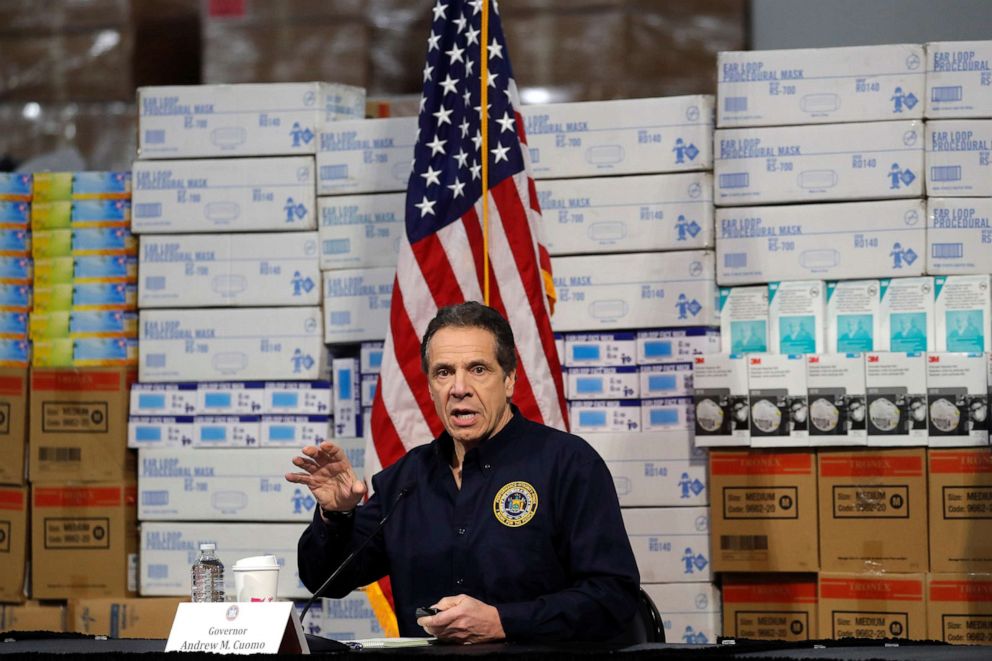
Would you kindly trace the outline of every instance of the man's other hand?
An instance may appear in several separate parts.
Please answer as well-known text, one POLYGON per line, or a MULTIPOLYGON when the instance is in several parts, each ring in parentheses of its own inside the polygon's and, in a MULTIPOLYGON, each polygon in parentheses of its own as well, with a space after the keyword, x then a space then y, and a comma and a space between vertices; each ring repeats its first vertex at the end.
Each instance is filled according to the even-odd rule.
POLYGON ((489 642, 505 639, 505 634, 496 608, 466 595, 443 597, 433 606, 442 610, 437 615, 419 618, 416 623, 431 635, 443 640, 467 644, 489 642))

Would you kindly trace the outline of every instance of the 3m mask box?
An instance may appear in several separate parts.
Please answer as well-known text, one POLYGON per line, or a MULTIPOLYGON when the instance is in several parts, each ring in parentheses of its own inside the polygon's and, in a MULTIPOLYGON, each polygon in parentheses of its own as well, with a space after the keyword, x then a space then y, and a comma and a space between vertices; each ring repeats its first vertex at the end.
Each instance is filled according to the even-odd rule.
POLYGON ((809 446, 809 410, 807 388, 805 356, 795 355, 754 354, 747 358, 751 427, 751 447, 776 448, 809 446))
POLYGON ((826 352, 833 353, 861 352, 875 350, 876 340, 881 334, 880 295, 880 286, 877 280, 826 282, 827 300, 826 352))
POLYGON ((927 272, 935 275, 984 274, 992 271, 992 198, 929 198, 928 203, 927 250, 927 272))
POLYGON ((928 420, 926 369, 925 353, 874 352, 865 354, 866 367, 865 374, 868 413, 867 420, 868 445, 876 447, 911 446, 927 446, 928 420))
POLYGON ((937 120, 926 123, 926 163, 927 169, 926 190, 928 196, 957 196, 980 197, 992 196, 992 119, 980 120, 937 120))
POLYGON ((859 203, 730 208, 717 210, 717 278, 721 285, 729 285, 810 278, 843 279, 923 275, 924 271, 926 243, 926 205, 921 199, 859 203))
POLYGON ((865 366, 864 356, 860 353, 828 353, 806 356, 807 388, 809 407, 809 429, 810 445, 814 447, 843 446, 867 446, 867 412, 865 366))
POLYGON ((992 41, 959 41, 955 42, 933 42, 926 44, 927 56, 927 90, 925 116, 929 119, 976 117, 992 117, 992 41))
POLYGON ((721 287, 719 293, 721 350, 725 353, 762 353, 768 351, 768 313, 769 309, 768 290, 766 286, 756 287, 721 287))
POLYGON ((319 134, 319 148, 317 152, 317 195, 330 195, 405 191, 411 174, 411 166, 418 129, 417 117, 398 117, 379 119, 356 119, 332 124, 319 134))
POLYGON ((925 58, 923 46, 916 44, 808 49, 718 52, 718 83, 717 125, 721 127, 797 125, 923 118, 925 87, 925 58))
POLYGON ((400 245, 406 232, 405 217, 406 202, 404 192, 382 194, 318 197, 320 249, 320 265, 323 270, 354 268, 395 267, 400 245))
POLYGON ((678 507, 674 508, 628 508, 622 510, 622 515, 640 575, 641 583, 685 583, 711 581, 712 577, 709 549, 709 507, 678 507))
POLYGON ((368 340, 380 340, 386 337, 396 268, 380 267, 368 269, 350 269, 324 272, 324 298, 323 307, 325 315, 324 339, 328 344, 357 342, 368 340))
POLYGON ((156 161, 134 161, 134 184, 131 228, 134 233, 173 233, 311 230, 316 228, 315 200, 315 162, 312 156, 298 157, 156 161))
POLYGON ((930 424, 929 447, 953 447, 972 446, 987 447, 989 439, 988 396, 988 361, 984 353, 929 353, 927 357, 927 400, 930 424))
POLYGON ((992 300, 990 300, 990 275, 962 275, 960 276, 937 276, 934 280, 935 304, 934 310, 936 345, 936 351, 963 352, 992 352, 992 339, 989 327, 992 310, 992 300))
POLYGON ((640 253, 553 258, 554 281, 559 296, 552 322, 556 332, 712 325, 717 323, 713 252, 707 251, 686 251, 674 253, 640 253))
POLYGON ((138 153, 140 159, 233 156, 262 156, 316 154, 319 133, 334 120, 363 117, 366 95, 363 88, 330 83, 294 83, 143 87, 138 89, 138 153))
POLYGON ((713 248, 713 219, 712 174, 699 172, 682 174, 542 181, 537 187, 545 233, 545 245, 551 255, 652 251, 713 248))
POLYGON ((524 119, 532 171, 537 179, 710 170, 712 166, 713 97, 704 95, 676 97, 601 101, 524 106, 520 109, 524 119))
POLYGON ((299 455, 299 448, 259 448, 244 450, 200 448, 196 449, 143 448, 139 451, 138 485, 139 519, 143 521, 154 520, 225 521, 238 520, 261 521, 309 521, 312 517, 316 503, 307 487, 286 482, 282 474, 292 469, 292 457, 299 455))
POLYGON ((155 382, 253 379, 258 380, 311 380, 326 378, 327 366, 320 308, 266 308, 182 310, 143 310, 140 314, 139 371, 140 381, 155 382))
POLYGON ((771 353, 792 354, 818 353, 824 351, 825 284, 821 281, 792 281, 790 282, 773 282, 768 284, 769 300, 769 348, 771 353))
POLYGON ((715 135, 715 201, 717 205, 748 205, 772 203, 893 198, 917 198, 923 195, 924 140, 921 120, 748 129, 719 129, 715 135))
POLYGON ((880 333, 876 339, 875 351, 920 352, 934 350, 934 279, 930 277, 898 278, 880 280, 880 333))
POLYGON ((694 417, 695 445, 699 447, 750 446, 750 409, 748 385, 748 365, 746 356, 730 354, 696 355, 693 369, 694 391, 694 417))

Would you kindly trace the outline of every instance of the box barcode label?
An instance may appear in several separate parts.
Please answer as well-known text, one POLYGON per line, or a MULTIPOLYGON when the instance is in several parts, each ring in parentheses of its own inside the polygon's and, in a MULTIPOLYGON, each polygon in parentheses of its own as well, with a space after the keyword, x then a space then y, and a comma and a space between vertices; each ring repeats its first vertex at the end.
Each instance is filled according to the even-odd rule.
POLYGON ((164 579, 168 579, 169 575, 169 568, 167 564, 152 564, 147 566, 147 574, 148 578, 161 580, 164 579))
POLYGON ((325 240, 323 243, 323 254, 328 255, 332 255, 347 254, 350 250, 350 240, 345 238, 346 239, 337 239, 325 240))
POLYGON ((346 326, 351 324, 351 315, 349 311, 339 311, 337 312, 331 312, 330 317, 330 322, 332 326, 346 326))
POLYGON ((958 259, 963 257, 963 243, 934 243, 931 247, 931 255, 934 258, 949 259, 958 259))
POLYGON ((146 367, 151 368, 164 368, 166 365, 166 355, 157 353, 153 354, 147 354, 145 361, 146 367))
POLYGON ((726 97, 724 100, 724 112, 745 112, 748 108, 748 102, 747 97, 726 97))
POLYGON ((724 256, 724 268, 747 268, 747 253, 726 253, 724 256))
POLYGON ((347 178, 348 174, 348 168, 346 164, 342 164, 340 165, 331 165, 321 166, 319 170, 319 177, 321 181, 341 180, 347 178))
POLYGON ((931 88, 931 100, 934 102, 955 102, 960 101, 963 97, 962 86, 941 86, 931 88))
POLYGON ((158 490, 154 491, 141 491, 141 504, 144 506, 164 506, 169 504, 169 492, 166 490, 158 490))
POLYGON ((961 181, 961 166, 933 166, 931 169, 931 181, 938 182, 944 182, 961 181))
POLYGON ((108 403, 102 402, 44 401, 42 405, 42 430, 46 433, 88 434, 107 433, 109 429, 108 414, 108 403))
POLYGON ((145 130, 145 142, 148 144, 161 144, 165 142, 165 130, 159 129, 155 130, 145 130))
POLYGON ((133 206, 133 214, 135 218, 159 218, 162 214, 162 207, 161 203, 140 203, 133 206))
POLYGON ((720 547, 722 551, 764 551, 768 550, 768 535, 720 535, 720 547))
POLYGON ((81 448, 75 447, 39 447, 39 459, 44 462, 54 462, 58 463, 81 462, 81 448))
POLYGON ((721 174, 719 177, 719 187, 724 189, 745 188, 749 186, 749 173, 743 172, 741 173, 737 173, 721 174))
POLYGON ((992 615, 972 613, 963 614, 945 614, 941 616, 942 640, 949 643, 956 644, 985 645, 992 643, 992 615))
POLYGON ((88 517, 70 518, 53 517, 44 519, 44 545, 46 549, 58 549, 62 550, 77 549, 105 549, 110 548, 110 518, 100 517, 86 518, 88 517))

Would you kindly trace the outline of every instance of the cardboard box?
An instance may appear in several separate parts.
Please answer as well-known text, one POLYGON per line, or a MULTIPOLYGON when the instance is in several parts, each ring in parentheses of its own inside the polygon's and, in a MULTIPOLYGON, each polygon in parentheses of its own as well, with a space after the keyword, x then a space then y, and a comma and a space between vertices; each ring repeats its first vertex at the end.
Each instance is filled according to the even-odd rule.
POLYGON ((92 283, 88 284, 59 284, 34 288, 34 308, 40 312, 83 310, 132 310, 136 307, 138 288, 132 283, 92 283))
POLYGON ((34 280, 35 266, 33 260, 28 257, 0 257, 0 282, 5 284, 26 285, 32 284, 34 280))
POLYGON ((901 573, 928 569, 928 553, 925 545, 909 541, 924 539, 927 534, 925 449, 911 449, 891 449, 849 452, 821 450, 818 456, 820 566, 823 571, 872 573, 877 572, 901 573))
POLYGON ((0 175, 0 200, 19 201, 30 201, 33 196, 33 175, 29 173, 21 173, 5 172, 0 175))
POLYGON ((867 399, 867 423, 868 445, 876 447, 911 446, 926 446, 928 441, 928 411, 926 393, 926 368, 925 353, 872 352, 865 354, 865 376, 867 399))
POLYGON ((127 447, 135 449, 146 447, 156 447, 179 448, 192 446, 196 435, 195 420, 194 416, 131 416, 128 421, 127 447))
POLYGON ((718 90, 717 123, 720 127, 743 126, 767 126, 909 119, 922 119, 925 93, 925 58, 923 46, 918 44, 725 52, 718 53, 718 90))
POLYGON ((225 416, 194 416, 193 421, 193 427, 192 448, 255 448, 260 446, 261 430, 261 416, 246 415, 242 416, 231 415, 225 416))
POLYGON ((162 236, 146 235, 141 237, 141 246, 138 304, 140 308, 185 307, 243 307, 319 305, 321 300, 321 278, 318 255, 318 237, 316 232, 283 232, 277 233, 173 235, 162 236))
POLYGON ((97 256, 127 256, 137 254, 138 240, 127 228, 62 229, 31 232, 31 254, 35 260, 64 257, 97 256))
POLYGON ((0 484, 20 485, 25 483, 26 475, 26 457, 28 418, 28 373, 26 369, 0 367, 0 484))
POLYGON ((723 574, 722 579, 722 590, 723 636, 752 640, 772 640, 801 641, 818 639, 817 584, 815 574, 777 574, 760 573, 756 574, 723 574))
POLYGON ((713 96, 688 96, 521 106, 533 174, 538 179, 708 170, 712 168, 713 96))
POLYGON ((0 632, 17 632, 38 631, 65 632, 65 606, 57 603, 42 603, 32 600, 20 605, 0 605, 0 632))
POLYGON ((992 572, 992 456, 988 448, 963 448, 959 449, 928 449, 929 486, 929 529, 930 569, 934 572, 992 572))
POLYGON ((569 411, 570 429, 572 433, 581 434, 589 432, 633 432, 641 430, 641 401, 636 399, 629 400, 584 400, 567 402, 569 411))
POLYGON ((190 568, 199 555, 199 544, 210 542, 216 544, 218 556, 226 568, 224 589, 227 595, 235 595, 233 564, 240 558, 266 554, 275 555, 280 568, 277 596, 281 599, 308 599, 311 593, 300 582, 297 567, 297 543, 306 527, 306 523, 234 523, 144 522, 141 526, 140 583, 142 596, 189 596, 191 592, 190 568))
POLYGON ((32 363, 33 367, 62 368, 114 367, 119 366, 133 367, 137 365, 138 349, 136 338, 113 337, 84 339, 64 338, 36 339, 33 344, 32 363))
POLYGON ((313 230, 317 227, 315 197, 315 162, 312 156, 303 157, 145 161, 134 161, 134 179, 132 231, 136 233, 173 233, 313 230))
POLYGON ((972 119, 968 120, 938 120, 926 122, 926 165, 927 169, 926 188, 927 196, 983 197, 992 195, 992 163, 989 158, 992 147, 992 119, 972 119))
POLYGON ((201 382, 196 384, 196 402, 195 413, 202 415, 260 415, 265 409, 265 383, 258 381, 247 382, 201 382))
POLYGON ((31 518, 32 538, 32 597, 44 599, 59 599, 83 597, 122 597, 137 596, 136 570, 138 549, 136 507, 137 490, 133 484, 93 484, 86 486, 33 486, 31 518))
MULTIPOLYGON (((138 315, 136 311, 120 310, 75 310, 71 309, 42 312, 32 312, 30 319, 30 335, 33 340, 38 341, 66 339, 81 340, 106 339, 110 340, 136 338, 138 330, 138 315)), ((133 292, 136 296, 136 289, 129 289, 128 293, 133 292)))
POLYGON ((564 376, 566 398, 570 400, 633 399, 640 398, 640 380, 637 367, 630 365, 623 367, 574 367, 566 369, 564 376))
POLYGON ((29 320, 29 313, 25 312, 12 312, 0 310, 0 339, 13 340, 19 340, 23 341, 28 339, 30 331, 29 320))
POLYGON ((843 446, 867 446, 867 405, 864 355, 857 353, 807 355, 807 388, 809 404, 809 444, 814 447, 843 446))
POLYGON ((360 348, 360 372, 363 374, 378 374, 381 369, 384 343, 380 341, 373 341, 371 342, 362 342, 360 348))
POLYGON ((551 255, 612 253, 714 248, 713 223, 712 174, 700 172, 684 174, 559 180, 544 180, 537 188, 542 213, 546 247, 551 255))
POLYGON ((138 154, 140 159, 234 156, 260 156, 314 154, 320 133, 334 120, 361 117, 364 113, 365 94, 363 89, 335 83, 295 83, 143 87, 138 89, 138 154))
POLYGON ((927 605, 928 625, 927 638, 953 644, 974 645, 992 645, 992 636, 989 625, 992 620, 992 575, 986 574, 946 573, 927 574, 927 605))
POLYGON ((318 198, 320 253, 320 268, 324 270, 384 267, 396 267, 400 243, 405 240, 405 227, 406 193, 388 193, 382 194, 351 195, 318 198))
POLYGON ((349 437, 362 437, 360 376, 358 368, 358 360, 354 358, 334 358, 332 364, 332 381, 334 385, 333 400, 334 436, 349 437))
POLYGON ((751 429, 751 447, 779 448, 788 447, 809 447, 809 409, 806 376, 806 357, 801 355, 754 354, 747 357, 751 429))
POLYGON ((640 394, 642 398, 689 397, 693 396, 693 359, 685 358, 680 361, 676 361, 662 364, 637 366, 637 371, 640 384, 640 394))
POLYGON ((31 345, 29 341, 20 339, 0 339, 0 367, 26 368, 30 365, 31 355, 31 345))
POLYGON ((638 331, 636 335, 636 365, 663 364, 673 359, 720 352, 721 337, 719 328, 705 327, 688 327, 684 328, 667 328, 638 331))
POLYGON ((261 417, 259 428, 259 446, 264 448, 269 447, 290 447, 297 450, 308 445, 319 445, 333 437, 333 417, 326 415, 269 415, 261 417))
POLYGON ((34 175, 33 186, 33 202, 43 202, 74 200, 115 199, 129 199, 131 195, 131 171, 63 171, 61 172, 39 172, 34 175))
POLYGON ((862 574, 824 573, 819 575, 819 638, 840 639, 844 638, 925 640, 927 636, 924 573, 872 575, 862 574))
POLYGON ((845 124, 742 129, 718 129, 715 134, 715 204, 725 206, 793 202, 895 198, 920 198, 923 194, 924 137, 922 121, 894 121, 845 124))
POLYGON ((33 233, 26 230, 20 230, 0 229, 0 255, 18 257, 33 257, 33 233))
POLYGON ((783 452, 712 450, 710 454, 710 487, 712 495, 712 542, 714 571, 740 571, 809 572, 818 570, 816 487, 816 476, 812 452, 783 452))
POLYGON ((831 353, 843 353, 872 351, 881 333, 880 296, 880 286, 877 280, 830 282, 826 283, 827 302, 826 311, 826 352, 831 353))
POLYGON ((937 275, 980 274, 992 272, 992 251, 988 250, 992 242, 992 198, 963 198, 945 197, 941 198, 929 198, 928 203, 927 248, 927 272, 937 275))
POLYGON ((562 354, 562 363, 566 368, 581 367, 619 367, 634 364, 636 349, 634 332, 617 332, 615 333, 566 333, 563 338, 564 350, 562 354))
POLYGON ((763 353, 768 351, 768 289, 765 285, 755 287, 721 287, 719 293, 721 352, 740 354, 757 352, 763 353))
POLYGON ((927 357, 927 401, 929 416, 929 447, 989 446, 988 394, 988 359, 984 353, 929 353, 927 357))
POLYGON ((30 406, 29 475, 33 484, 49 484, 75 482, 122 482, 133 477, 134 455, 126 448, 129 389, 135 378, 134 371, 126 368, 94 368, 64 369, 34 368, 31 374, 30 406))
POLYGON ((293 470, 291 460, 299 454, 299 447, 255 449, 205 448, 192 449, 142 448, 139 453, 138 490, 140 495, 138 514, 140 520, 234 521, 308 521, 312 518, 315 501, 307 489, 284 481, 284 474, 293 470))
POLYGON ((0 490, 0 561, 0 602, 23 602, 27 594, 27 572, 29 530, 28 525, 28 488, 24 486, 2 486, 0 490))
POLYGON ((34 264, 34 282, 35 286, 44 285, 83 283, 132 283, 137 281, 137 257, 127 255, 111 256, 93 255, 95 256, 60 257, 41 259, 34 264))
POLYGON ((661 583, 692 583, 712 581, 712 572, 708 544, 708 536, 710 527, 708 507, 679 507, 675 508, 638 508, 622 510, 623 519, 639 571, 642 584, 661 583))
POLYGON ((302 382, 268 382, 264 384, 264 398, 262 410, 262 414, 286 414, 329 415, 332 411, 332 396, 331 383, 327 381, 306 381, 302 382))
POLYGON ((640 399, 641 415, 641 431, 689 430, 693 429, 693 402, 691 397, 672 397, 668 398, 640 399))
POLYGON ((770 352, 774 354, 800 354, 824 352, 825 346, 824 332, 826 305, 825 284, 821 281, 791 281, 787 282, 772 282, 768 284, 769 300, 769 340, 770 352))
MULTIPOLYGON (((382 638, 388 636, 373 607, 365 588, 359 588, 342 599, 321 599, 314 603, 304 625, 306 632, 317 634, 335 640, 357 640, 382 638)), ((297 602, 298 612, 303 606, 303 602, 297 602)))
POLYGON ((675 583, 673 584, 648 584, 641 586, 660 610, 666 638, 669 642, 702 645, 715 643, 721 633, 720 610, 720 592, 715 586, 708 583, 675 583))
POLYGON ((931 42, 926 44, 927 60, 926 83, 927 90, 925 116, 934 119, 965 117, 992 117, 992 79, 990 61, 992 57, 992 41, 953 41, 949 42, 931 42))
POLYGON ((934 312, 934 280, 930 276, 919 278, 896 278, 880 280, 880 316, 881 322, 876 351, 912 352, 935 351, 934 312))
POLYGON ((159 384, 139 383, 133 383, 130 390, 129 409, 130 416, 174 415, 187 416, 197 413, 197 383, 163 383, 159 384))
POLYGON ((67 604, 67 630, 93 636, 106 636, 113 639, 129 638, 140 639, 168 639, 179 603, 189 599, 181 598, 146 598, 126 599, 90 598, 88 599, 70 599, 67 604))
POLYGON ((140 316, 139 373, 142 382, 198 381, 244 379, 248 380, 313 379, 325 378, 327 373, 326 348, 323 343, 323 327, 320 308, 312 307, 293 308, 245 308, 241 309, 141 310, 140 316))
POLYGON ((694 443, 699 447, 749 446, 751 435, 750 404, 748 382, 748 364, 745 356, 736 354, 697 355, 694 359, 693 377, 694 383, 694 443))
POLYGON ((985 274, 980 275, 965 275, 937 276, 934 280, 935 303, 934 309, 936 351, 965 352, 992 352, 992 334, 988 329, 989 321, 992 316, 992 299, 989 294, 992 287, 992 276, 985 274))
POLYGON ((382 340, 386 336, 396 269, 388 267, 365 269, 350 269, 324 272, 323 308, 325 313, 324 341, 329 344, 340 343, 351 343, 370 340, 382 340))
POLYGON ((612 474, 621 507, 672 507, 703 506, 709 503, 706 469, 706 453, 700 448, 694 447, 691 433, 684 431, 643 431, 639 432, 587 433, 582 436, 601 456, 612 474))
POLYGON ((926 204, 921 199, 794 206, 750 207, 719 209, 716 214, 718 265, 717 278, 722 286, 783 280, 826 279, 843 279, 922 275, 924 271, 926 243, 926 204))
MULTIPOLYGON (((374 401, 377 387, 379 380, 379 375, 374 374, 370 375, 360 375, 360 385, 361 393, 360 402, 363 410, 372 408, 374 401)), ((363 415, 363 419, 367 421, 371 419, 363 415)))
POLYGON ((709 326, 718 323, 714 274, 714 253, 707 251, 686 251, 674 253, 639 253, 553 258, 554 283, 559 296, 552 322, 556 331, 607 330, 687 326, 709 326))
POLYGON ((379 119, 359 119, 360 113, 351 120, 332 123, 320 131, 317 155, 317 195, 332 195, 405 191, 411 174, 411 161, 417 134, 417 117, 402 117, 379 119))

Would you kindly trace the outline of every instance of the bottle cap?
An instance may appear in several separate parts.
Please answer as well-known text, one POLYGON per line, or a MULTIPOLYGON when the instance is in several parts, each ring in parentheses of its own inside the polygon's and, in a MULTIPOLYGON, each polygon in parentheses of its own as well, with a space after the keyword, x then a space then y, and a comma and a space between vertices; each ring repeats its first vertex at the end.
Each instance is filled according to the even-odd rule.
POLYGON ((198 548, 202 551, 213 551, 217 549, 215 543, 201 543, 198 548))

